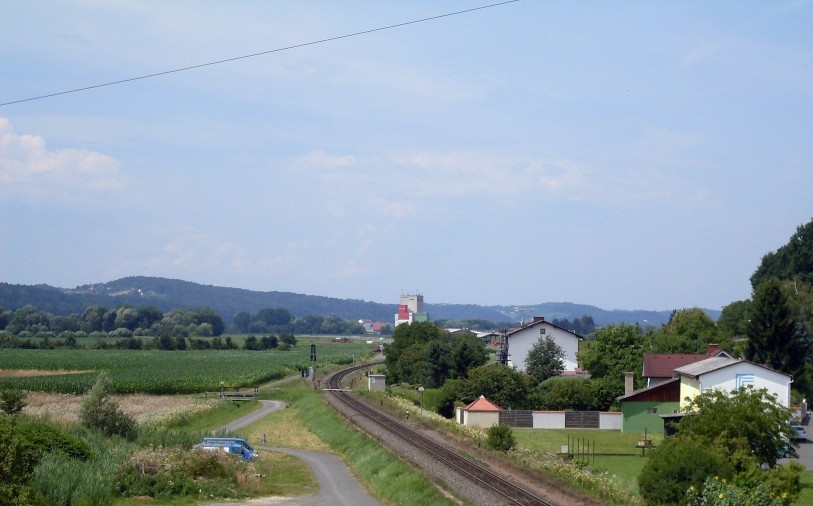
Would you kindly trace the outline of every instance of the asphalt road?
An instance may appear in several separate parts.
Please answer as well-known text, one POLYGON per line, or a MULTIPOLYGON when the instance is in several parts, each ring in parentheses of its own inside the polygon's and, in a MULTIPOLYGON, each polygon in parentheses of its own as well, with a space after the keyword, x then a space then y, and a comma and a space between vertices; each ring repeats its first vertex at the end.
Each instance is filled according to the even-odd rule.
MULTIPOLYGON (((256 448, 268 451, 274 451, 293 455, 301 459, 312 469, 319 485, 319 493, 293 497, 277 497, 259 498, 240 503, 255 506, 382 506, 366 490, 351 473, 346 465, 337 457, 329 453, 260 446, 256 448)), ((221 428, 221 430, 236 431, 261 419, 268 414, 285 407, 285 402, 261 399, 261 408, 250 414, 234 421, 221 428)), ((228 503, 209 503, 204 506, 235 506, 234 502, 228 503)))
MULTIPOLYGON (((797 460, 809 470, 813 470, 813 441, 807 440, 798 441, 799 444, 796 450, 799 456, 797 460)), ((787 460, 783 459, 782 461, 783 463, 787 460)))

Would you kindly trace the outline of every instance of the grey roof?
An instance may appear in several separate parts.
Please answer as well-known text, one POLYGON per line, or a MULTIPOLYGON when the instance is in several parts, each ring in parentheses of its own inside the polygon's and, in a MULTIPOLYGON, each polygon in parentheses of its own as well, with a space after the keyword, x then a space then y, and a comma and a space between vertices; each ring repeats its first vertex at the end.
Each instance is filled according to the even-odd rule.
POLYGON ((701 361, 686 365, 682 367, 675 369, 675 374, 697 377, 701 375, 739 363, 743 362, 745 360, 723 356, 716 356, 701 361))

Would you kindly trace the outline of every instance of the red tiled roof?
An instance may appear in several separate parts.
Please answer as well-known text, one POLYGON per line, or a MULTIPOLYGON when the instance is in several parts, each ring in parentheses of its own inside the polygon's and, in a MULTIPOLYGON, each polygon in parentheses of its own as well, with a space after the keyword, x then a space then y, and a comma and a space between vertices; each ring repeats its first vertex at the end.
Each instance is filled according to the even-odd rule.
POLYGON ((482 396, 480 398, 471 403, 464 408, 465 411, 488 412, 498 412, 502 411, 502 409, 489 401, 482 396))
POLYGON ((643 377, 654 378, 670 378, 674 377, 674 370, 681 367, 722 354, 729 355, 715 346, 709 345, 709 352, 702 354, 644 354, 643 359, 643 377))

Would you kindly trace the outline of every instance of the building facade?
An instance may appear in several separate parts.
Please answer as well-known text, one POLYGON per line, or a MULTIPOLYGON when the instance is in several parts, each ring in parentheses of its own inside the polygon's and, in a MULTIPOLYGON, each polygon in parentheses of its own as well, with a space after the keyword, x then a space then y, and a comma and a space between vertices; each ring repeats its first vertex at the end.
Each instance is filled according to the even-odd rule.
POLYGON ((424 309, 423 294, 402 294, 398 306, 398 311, 395 315, 395 326, 406 323, 407 324, 414 322, 422 322, 429 321, 429 316, 424 309))
POLYGON ((531 349, 541 339, 549 337, 564 351, 564 373, 577 373, 577 356, 579 344, 583 337, 573 332, 545 321, 544 317, 534 317, 532 322, 518 329, 513 329, 507 333, 509 348, 509 364, 513 365, 516 369, 524 371, 526 367, 526 358, 531 349))

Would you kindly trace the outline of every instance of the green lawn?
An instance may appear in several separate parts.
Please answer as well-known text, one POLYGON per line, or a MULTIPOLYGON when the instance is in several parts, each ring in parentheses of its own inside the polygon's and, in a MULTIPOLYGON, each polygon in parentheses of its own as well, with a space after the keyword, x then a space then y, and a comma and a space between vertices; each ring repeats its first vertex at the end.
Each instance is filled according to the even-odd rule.
MULTIPOLYGON (((636 447, 637 442, 645 436, 641 433, 627 433, 616 431, 585 429, 529 429, 515 428, 514 431, 518 444, 531 450, 557 453, 561 452, 561 447, 567 445, 570 440, 571 454, 577 446, 584 447, 590 446, 591 452, 594 447, 596 455, 623 455, 640 456, 641 450, 636 447)), ((663 439, 663 434, 648 434, 647 437, 657 446, 663 439)))
MULTIPOLYGON (((554 453, 559 453, 562 446, 567 445, 569 435, 573 450, 575 448, 574 439, 590 442, 591 450, 595 443, 595 457, 589 456, 588 468, 604 471, 613 476, 618 484, 635 495, 639 494, 637 478, 649 457, 642 457, 640 449, 636 448, 637 441, 643 438, 643 434, 584 429, 578 430, 529 429, 513 428, 518 445, 533 450, 554 453)), ((813 504, 813 471, 806 471, 801 474, 802 493, 793 506, 805 506, 813 504)), ((647 434, 656 446, 662 442, 663 438, 662 434, 647 434)))

